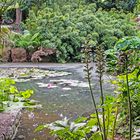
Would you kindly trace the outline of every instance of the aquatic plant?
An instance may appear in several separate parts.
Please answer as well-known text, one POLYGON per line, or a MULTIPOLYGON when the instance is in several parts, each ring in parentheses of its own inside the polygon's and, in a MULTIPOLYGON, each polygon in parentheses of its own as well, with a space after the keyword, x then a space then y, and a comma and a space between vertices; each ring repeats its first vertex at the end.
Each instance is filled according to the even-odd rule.
POLYGON ((1 105, 0 110, 3 111, 5 110, 5 107, 4 103, 7 102, 6 104, 8 105, 6 107, 10 107, 8 103, 9 102, 22 102, 20 101, 24 99, 24 101, 25 103, 30 101, 28 100, 33 93, 33 91, 31 90, 19 91, 15 85, 15 81, 9 78, 0 78, 0 103, 1 105))

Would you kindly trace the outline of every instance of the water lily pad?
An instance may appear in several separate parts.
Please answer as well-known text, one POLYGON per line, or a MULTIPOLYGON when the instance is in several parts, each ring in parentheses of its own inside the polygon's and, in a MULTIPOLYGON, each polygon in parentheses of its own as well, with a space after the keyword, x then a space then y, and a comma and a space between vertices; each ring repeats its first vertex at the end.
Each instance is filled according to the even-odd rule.
POLYGON ((51 82, 56 83, 60 85, 68 86, 75 87, 83 87, 88 88, 88 86, 89 86, 87 82, 80 81, 76 80, 66 79, 61 79, 59 80, 51 80, 51 82))
POLYGON ((72 89, 68 87, 64 87, 63 89, 62 87, 62 90, 66 90, 67 91, 72 89))
POLYGON ((48 83, 49 84, 41 83, 37 83, 39 87, 40 87, 44 88, 42 87, 50 88, 54 88, 58 87, 58 86, 48 83))
POLYGON ((32 79, 43 79, 45 77, 56 77, 65 76, 70 74, 72 73, 60 71, 47 70, 34 68, 10 68, 8 69, 1 69, 0 72, 0 77, 3 78, 10 77, 18 82, 26 82, 32 79))
POLYGON ((27 82, 31 80, 29 79, 14 79, 16 83, 17 82, 27 82))

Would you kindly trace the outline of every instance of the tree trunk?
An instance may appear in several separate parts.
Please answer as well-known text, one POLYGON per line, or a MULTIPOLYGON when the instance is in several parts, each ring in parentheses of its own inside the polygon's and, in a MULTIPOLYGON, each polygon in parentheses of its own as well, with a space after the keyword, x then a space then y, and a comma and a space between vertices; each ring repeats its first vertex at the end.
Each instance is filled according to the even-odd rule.
POLYGON ((20 32, 20 30, 19 26, 22 20, 22 12, 20 8, 17 8, 16 11, 16 22, 15 23, 17 27, 16 30, 18 32, 20 32))

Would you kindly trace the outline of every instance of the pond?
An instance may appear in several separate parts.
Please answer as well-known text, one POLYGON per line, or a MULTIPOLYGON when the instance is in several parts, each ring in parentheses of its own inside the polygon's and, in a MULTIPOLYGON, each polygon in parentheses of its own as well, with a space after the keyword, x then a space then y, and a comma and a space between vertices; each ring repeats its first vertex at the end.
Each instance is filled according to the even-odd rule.
MULTIPOLYGON (((14 140, 26 139, 24 140, 49 140, 53 139, 49 134, 48 130, 43 130, 45 131, 35 133, 34 131, 36 127, 40 124, 49 123, 62 118, 66 117, 71 118, 75 118, 80 115, 86 115, 90 112, 93 112, 94 110, 92 102, 88 88, 88 84, 84 78, 83 65, 79 64, 74 64, 70 65, 64 64, 66 65, 46 66, 41 66, 33 69, 31 64, 28 68, 10 69, 4 69, 5 72, 9 74, 9 70, 17 71, 16 77, 12 74, 11 76, 17 79, 17 85, 19 89, 23 90, 28 89, 34 89, 34 94, 31 98, 40 102, 42 106, 42 109, 31 110, 29 111, 27 110, 23 111, 23 113, 20 126, 19 125, 19 130, 14 140), (31 70, 30 76, 25 75, 25 71, 31 70), (22 71, 22 76, 21 76, 20 72, 22 71), (42 74, 46 74, 45 76, 42 74), (20 75, 21 77, 17 77, 20 75), (23 73, 24 69, 24 75, 23 73)), ((96 102, 99 102, 99 98, 100 94, 98 84, 98 78, 93 69, 93 75, 95 75, 93 79, 93 87, 96 99, 96 102)), ((104 85, 106 94, 112 94, 113 87, 109 84, 110 77, 105 75, 105 81, 104 85)))

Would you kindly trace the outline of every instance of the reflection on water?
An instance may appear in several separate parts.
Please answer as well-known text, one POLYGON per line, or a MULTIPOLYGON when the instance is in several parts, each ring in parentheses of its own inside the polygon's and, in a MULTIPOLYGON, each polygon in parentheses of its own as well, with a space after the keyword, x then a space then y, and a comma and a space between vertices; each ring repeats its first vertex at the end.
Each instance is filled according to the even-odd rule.
MULTIPOLYGON (((42 79, 34 80, 29 81, 31 82, 19 83, 18 82, 18 87, 21 89, 32 89, 36 92, 35 93, 32 98, 38 100, 43 106, 42 110, 37 110, 32 112, 24 111, 23 116, 22 114, 22 119, 18 134, 17 135, 15 139, 15 140, 19 140, 21 137, 26 140, 33 140, 34 137, 35 139, 36 140, 52 140, 52 139, 46 130, 42 131, 43 132, 34 133, 34 130, 38 124, 49 123, 59 119, 64 116, 77 118, 76 117, 79 115, 81 115, 87 112, 89 112, 93 111, 93 107, 89 92, 87 87, 73 86, 70 87, 69 83, 65 84, 55 83, 56 88, 40 87, 39 87, 37 83, 53 84, 51 82, 56 80, 61 81, 61 79, 67 79, 83 81, 84 82, 82 78, 78 73, 74 72, 70 75, 59 77, 52 77, 50 78, 46 77, 42 79), (65 88, 69 88, 69 90, 64 90, 65 88)), ((94 90, 96 98, 96 101, 99 102, 99 93, 97 85, 97 80, 94 84, 95 89, 94 90)), ((108 90, 109 92, 111 87, 107 85, 105 88, 107 93, 108 90)))
POLYGON ((34 132, 36 127, 39 125, 52 122, 56 120, 60 119, 60 117, 54 114, 47 114, 44 112, 40 110, 36 110, 32 111, 23 111, 23 114, 21 119, 21 123, 19 127, 19 130, 17 134, 15 139, 13 140, 22 140, 20 139, 29 140, 54 140, 54 138, 50 135, 48 130, 46 129, 42 130, 44 131, 38 132, 34 132))

